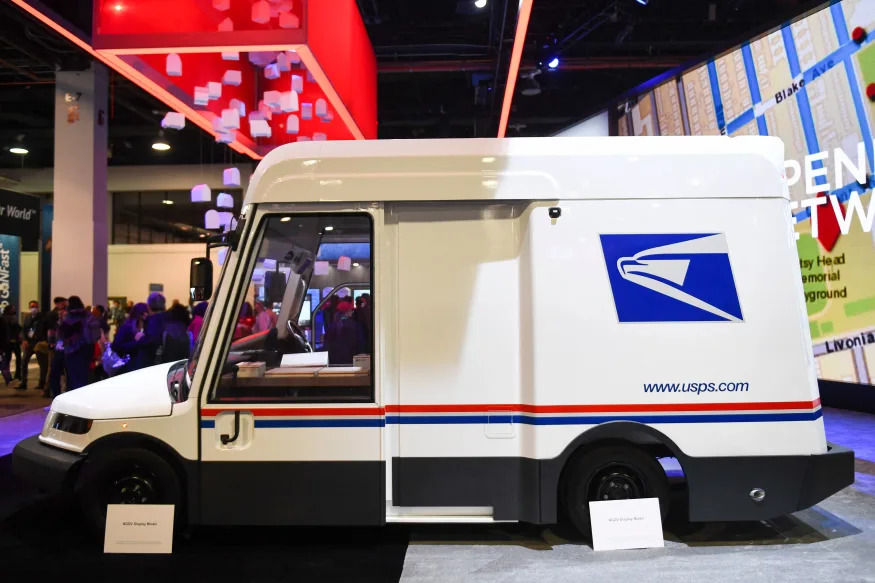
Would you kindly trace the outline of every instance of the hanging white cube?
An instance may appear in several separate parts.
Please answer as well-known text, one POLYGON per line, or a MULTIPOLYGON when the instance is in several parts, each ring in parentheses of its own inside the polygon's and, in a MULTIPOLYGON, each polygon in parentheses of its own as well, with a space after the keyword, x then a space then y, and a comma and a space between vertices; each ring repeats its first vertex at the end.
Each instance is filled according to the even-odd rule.
POLYGON ((313 137, 313 141, 326 141, 328 136, 324 133, 320 132, 314 132, 313 137))
POLYGON ((328 275, 330 270, 330 265, 328 261, 315 261, 314 264, 314 269, 313 274, 317 276, 324 275, 328 275))
POLYGON ((171 53, 166 56, 166 73, 168 76, 177 77, 182 75, 182 64, 181 57, 177 54, 171 53))
POLYGON ((291 80, 292 78, 291 87, 292 91, 298 94, 303 94, 304 81, 302 76, 298 75, 292 75, 291 80))
POLYGON ((271 137, 271 130, 270 126, 267 121, 263 120, 250 120, 250 133, 252 137, 271 137))
POLYGON ((229 18, 226 18, 220 22, 218 26, 218 32, 232 32, 234 29, 233 21, 229 18))
POLYGON ((234 202, 232 195, 225 193, 218 193, 216 201, 216 206, 219 208, 233 208, 234 202))
POLYGON ((291 91, 281 93, 280 106, 281 111, 286 113, 293 112, 297 112, 299 108, 298 94, 292 91, 291 91))
POLYGON ((209 93, 207 87, 196 86, 194 89, 194 103, 197 105, 207 105, 209 101, 209 93))
POLYGON ((168 112, 162 120, 161 127, 167 129, 173 129, 180 130, 185 127, 185 118, 182 113, 174 112, 168 112))
POLYGON ((307 121, 311 120, 313 116, 313 107, 312 103, 301 103, 301 119, 307 121))
POLYGON ((291 50, 287 52, 291 64, 295 65, 299 65, 301 63, 301 59, 300 57, 295 50, 291 50))
POLYGON ((242 82, 242 76, 241 71, 235 70, 227 70, 224 74, 221 82, 225 85, 234 86, 239 86, 242 82))
POLYGON ((230 52, 221 52, 221 58, 226 61, 239 61, 239 52, 230 51, 230 52))
POLYGON ((216 209, 211 209, 206 211, 204 215, 204 225, 206 229, 220 229, 219 213, 216 209))
POLYGON ((312 83, 315 82, 315 79, 310 71, 308 70, 306 74, 307 76, 307 81, 312 83))
POLYGON ((210 100, 215 100, 220 98, 222 94, 222 87, 221 83, 212 81, 207 83, 208 96, 210 100))
POLYGON ((255 282, 263 282, 265 277, 263 269, 257 269, 257 268, 253 270, 252 281, 255 282))
POLYGON ((234 108, 238 110, 240 116, 242 117, 246 115, 246 106, 244 102, 236 98, 232 98, 229 102, 229 107, 234 108))
POLYGON ((271 107, 264 102, 265 101, 260 101, 258 107, 258 112, 260 115, 259 119, 269 120, 268 121, 272 120, 272 112, 271 107))
POLYGON ((289 12, 283 12, 279 14, 279 26, 284 29, 298 29, 300 24, 298 16, 293 13, 289 12))
POLYGON ((215 10, 221 11, 225 11, 229 10, 230 6, 230 0, 212 0, 212 5, 215 10))
POLYGON ((277 55, 277 59, 276 63, 277 67, 280 72, 289 72, 291 69, 291 62, 286 52, 281 52, 277 55))
POLYGON ((330 111, 329 111, 323 116, 321 118, 324 123, 328 123, 334 120, 333 115, 330 111))
POLYGON ((209 202, 211 199, 211 191, 209 187, 205 184, 199 184, 192 188, 191 193, 191 202, 209 202))
POLYGON ((249 112, 248 118, 250 125, 254 121, 267 121, 263 113, 259 111, 249 112))
POLYGON ((233 186, 237 187, 241 186, 241 176, 239 168, 228 168, 223 170, 223 184, 226 186, 233 186))
POLYGON ((266 0, 260 0, 253 3, 251 11, 251 21, 262 24, 269 22, 271 15, 271 8, 269 4, 266 0))
POLYGON ((341 256, 338 258, 337 269, 340 271, 350 271, 351 267, 351 258, 346 256, 341 256))
POLYGON ((271 90, 269 91, 265 91, 263 101, 271 110, 275 108, 280 106, 281 98, 281 92, 276 90, 271 90))
POLYGON ((288 116, 286 122, 286 133, 294 135, 298 134, 300 125, 298 116, 293 113, 288 116))
POLYGON ((264 72, 265 78, 273 80, 273 79, 277 79, 281 76, 277 64, 269 64, 264 68, 264 72))
POLYGON ((312 141, 310 137, 306 136, 300 136, 297 138, 297 142, 308 142, 312 141))
POLYGON ((293 0, 275 0, 278 8, 281 12, 290 12, 293 8, 293 0))
POLYGON ((221 118, 223 124, 226 129, 240 129, 240 116, 238 108, 228 108, 222 110, 222 114, 221 118))
POLYGON ((217 262, 219 266, 223 266, 227 257, 228 247, 220 247, 217 252, 217 262))
POLYGON ((267 270, 275 270, 277 266, 277 262, 275 259, 265 258, 263 261, 263 265, 266 271, 267 270))
POLYGON ((321 118, 328 113, 327 104, 326 100, 322 98, 318 98, 315 103, 315 115, 321 118))
POLYGON ((217 132, 221 132, 225 131, 225 127, 222 120, 221 116, 216 116, 211 118, 212 129, 217 132))
POLYGON ((235 134, 231 131, 221 131, 217 133, 215 140, 217 143, 228 144, 234 142, 235 138, 235 134))

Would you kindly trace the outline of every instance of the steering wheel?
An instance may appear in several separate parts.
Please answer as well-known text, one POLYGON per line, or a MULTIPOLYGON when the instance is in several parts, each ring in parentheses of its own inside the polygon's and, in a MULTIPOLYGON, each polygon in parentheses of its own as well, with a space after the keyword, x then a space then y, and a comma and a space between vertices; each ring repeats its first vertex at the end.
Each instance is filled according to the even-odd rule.
POLYGON ((306 341, 305 336, 298 326, 291 320, 287 320, 287 326, 289 333, 289 338, 295 346, 296 352, 301 353, 308 352, 312 352, 313 350, 309 343, 306 341))

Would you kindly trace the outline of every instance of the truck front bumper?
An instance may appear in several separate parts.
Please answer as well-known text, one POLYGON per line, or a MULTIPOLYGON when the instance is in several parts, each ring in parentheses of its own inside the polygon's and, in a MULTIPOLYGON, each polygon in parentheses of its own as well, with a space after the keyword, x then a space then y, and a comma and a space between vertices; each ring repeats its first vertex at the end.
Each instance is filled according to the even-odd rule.
POLYGON ((680 459, 688 484, 689 498, 689 520, 694 521, 731 521, 766 520, 808 508, 854 483, 854 451, 829 443, 827 453, 803 456, 718 457, 703 458, 687 457, 680 459), (752 494, 754 490, 762 490, 766 495, 757 502, 752 494))
POLYGON ((13 450, 12 466, 13 472, 19 479, 37 486, 42 490, 54 493, 62 491, 65 487, 69 486, 74 469, 85 456, 46 445, 39 441, 39 435, 35 435, 18 443, 13 450))

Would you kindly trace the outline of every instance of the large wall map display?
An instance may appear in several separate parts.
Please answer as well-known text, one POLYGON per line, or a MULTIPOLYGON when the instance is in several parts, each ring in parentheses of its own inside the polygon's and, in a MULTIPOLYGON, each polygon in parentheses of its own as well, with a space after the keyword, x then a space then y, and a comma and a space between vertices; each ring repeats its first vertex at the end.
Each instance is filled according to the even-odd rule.
MULTIPOLYGON (((634 133, 677 135, 678 107, 684 120, 683 133, 690 135, 774 135, 784 140, 786 160, 795 162, 801 170, 798 179, 788 171, 791 199, 797 203, 819 195, 833 195, 843 202, 859 194, 863 210, 869 210, 875 164, 872 135, 875 130, 875 103, 867 97, 866 88, 875 82, 875 0, 845 0, 824 7, 806 17, 738 47, 702 65, 682 73, 637 100, 653 103, 655 124, 629 123, 619 118, 634 133), (846 169, 840 177, 836 171, 837 152, 857 165, 861 151, 868 181, 860 185, 846 169), (854 40, 857 27, 867 34, 854 40), (818 169, 825 169, 824 176, 814 176, 818 169), (672 103, 672 94, 678 95, 677 106, 672 103)), ((838 218, 830 205, 817 207, 818 237, 813 237, 809 210, 796 211, 800 268, 819 376, 826 379, 875 384, 875 229, 865 229, 859 216, 854 217, 850 230, 843 235, 837 224, 849 213, 845 203, 838 218)))

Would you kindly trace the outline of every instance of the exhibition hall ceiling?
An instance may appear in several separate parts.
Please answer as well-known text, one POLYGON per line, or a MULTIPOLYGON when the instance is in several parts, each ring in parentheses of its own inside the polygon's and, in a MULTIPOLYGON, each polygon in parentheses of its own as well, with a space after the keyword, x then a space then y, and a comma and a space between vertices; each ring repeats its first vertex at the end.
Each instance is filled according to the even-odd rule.
MULTIPOLYGON (((820 3, 801 0, 533 0, 507 131, 508 136, 550 135, 605 106, 616 96, 669 69, 705 58, 816 6, 820 3)), ((490 137, 496 136, 517 24, 518 2, 507 0, 464 0, 357 0, 377 59, 378 138, 490 137)), ((82 70, 90 63, 87 55, 7 1, 0 2, 0 167, 43 167, 53 165, 54 70, 82 70), (18 144, 29 150, 24 156, 8 152, 18 144)), ((151 149, 167 106, 115 73, 111 77, 109 116, 109 164, 221 163, 248 160, 193 125, 171 136, 171 149, 160 153, 151 149)), ((91 37, 92 1, 45 0, 41 3, 91 37)))

